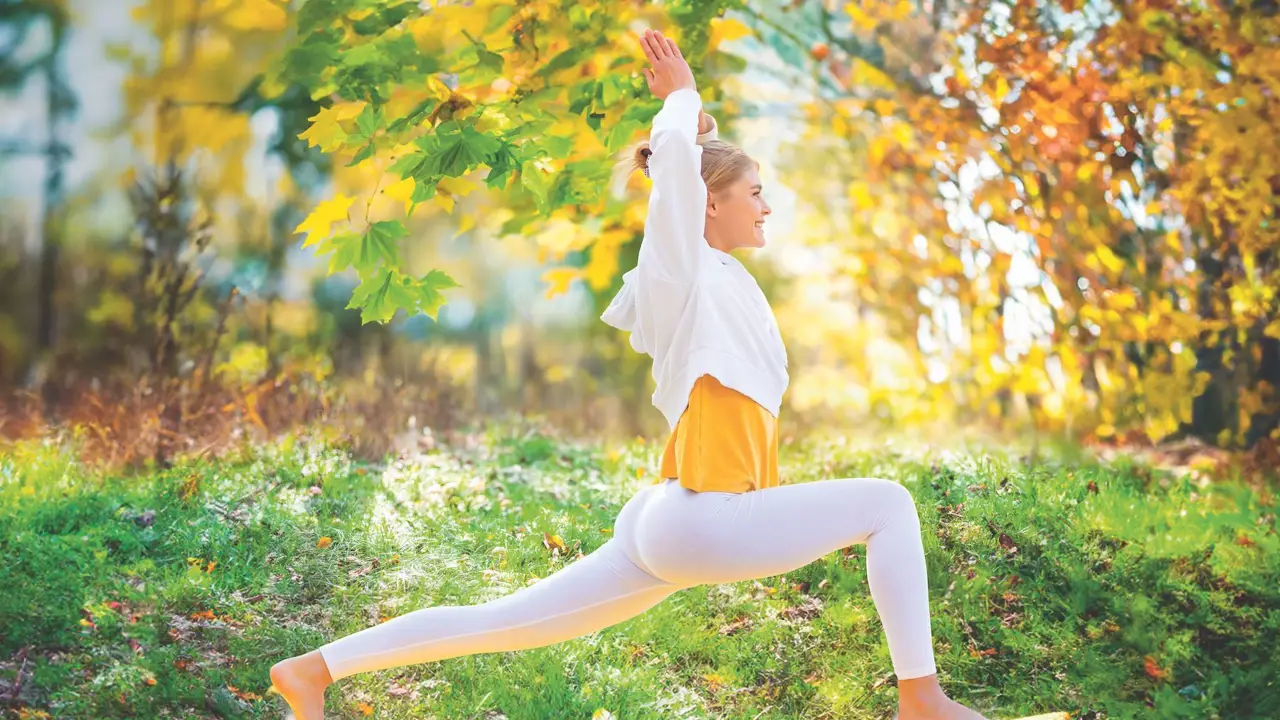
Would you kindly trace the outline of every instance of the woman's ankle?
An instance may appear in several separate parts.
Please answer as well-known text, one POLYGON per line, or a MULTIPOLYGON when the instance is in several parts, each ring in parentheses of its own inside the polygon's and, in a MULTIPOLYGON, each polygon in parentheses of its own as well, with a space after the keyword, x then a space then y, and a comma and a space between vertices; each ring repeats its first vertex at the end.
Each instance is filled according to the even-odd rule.
POLYGON ((319 650, 315 650, 304 656, 308 659, 308 668, 313 674, 316 683, 323 687, 327 687, 333 684, 333 680, 326 662, 319 650))
POLYGON ((899 706, 902 710, 911 711, 926 711, 944 707, 949 700, 937 680, 937 674, 922 677, 900 680, 898 684, 899 696, 899 706))

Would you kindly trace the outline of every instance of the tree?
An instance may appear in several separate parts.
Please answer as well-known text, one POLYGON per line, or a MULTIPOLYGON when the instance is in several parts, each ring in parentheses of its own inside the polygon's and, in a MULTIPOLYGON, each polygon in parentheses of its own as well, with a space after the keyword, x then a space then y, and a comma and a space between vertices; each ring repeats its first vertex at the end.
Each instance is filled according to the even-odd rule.
MULTIPOLYGON (((511 213, 499 232, 564 237, 556 228, 593 218, 606 231, 594 241, 586 234, 554 250, 562 256, 594 245, 595 268, 561 270, 549 279, 563 285, 579 276, 606 287, 616 266, 610 260, 637 228, 621 221, 625 208, 603 192, 613 171, 614 153, 632 140, 658 109, 654 102, 642 102, 641 52, 624 29, 644 11, 644 3, 583 2, 564 8, 548 1, 513 4, 491 0, 427 7, 406 0, 372 3, 353 0, 308 3, 299 15, 299 39, 286 61, 286 75, 327 103, 303 137, 326 152, 349 158, 348 168, 372 163, 375 177, 390 175, 375 192, 405 203, 407 216, 427 202, 452 211, 455 198, 474 189, 473 172, 511 213)), ((332 273, 354 266, 362 280, 350 301, 366 321, 388 321, 399 308, 434 317, 455 279, 437 269, 418 276, 406 272, 399 247, 407 234, 403 220, 370 214, 371 196, 362 216, 351 217, 357 197, 341 194, 321 203, 297 231, 308 234, 304 244, 330 256, 332 273)), ((729 3, 681 2, 669 6, 689 54, 705 51, 714 19, 729 3)), ((469 229, 474 217, 459 219, 459 230, 469 229)))
POLYGON ((43 79, 45 89, 44 98, 48 128, 43 145, 33 147, 21 141, 9 143, 0 152, 36 154, 45 157, 45 172, 40 230, 41 248, 36 296, 36 323, 34 352, 27 374, 27 385, 39 387, 44 393, 47 404, 53 405, 55 384, 44 382, 50 374, 57 334, 56 311, 54 300, 63 230, 61 220, 64 215, 64 167, 70 152, 64 140, 67 124, 77 108, 77 101, 68 84, 64 64, 64 54, 70 19, 64 0, 22 0, 8 3, 0 11, 0 24, 11 30, 10 43, 0 54, 0 90, 11 92, 22 88, 31 77, 37 75, 43 79), (19 52, 33 30, 42 26, 47 30, 48 42, 41 52, 29 59, 20 57, 19 52))

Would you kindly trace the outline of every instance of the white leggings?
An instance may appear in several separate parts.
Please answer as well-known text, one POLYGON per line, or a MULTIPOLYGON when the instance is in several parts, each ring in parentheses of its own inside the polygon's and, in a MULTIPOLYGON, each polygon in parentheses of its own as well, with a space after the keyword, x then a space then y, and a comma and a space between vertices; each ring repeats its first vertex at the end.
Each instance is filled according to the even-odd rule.
POLYGON ((326 644, 319 649, 334 680, 360 673, 486 652, 511 651, 551 645, 601 630, 644 612, 678 590, 702 584, 731 583, 788 573, 839 549, 858 543, 867 544, 867 569, 871 594, 884 628, 895 673, 902 680, 936 673, 932 647, 925 559, 917 514, 910 491, 896 483, 880 479, 858 478, 797 483, 742 493, 692 491, 671 480, 643 488, 628 500, 616 518, 613 536, 598 549, 543 579, 500 598, 473 605, 423 608, 326 644))

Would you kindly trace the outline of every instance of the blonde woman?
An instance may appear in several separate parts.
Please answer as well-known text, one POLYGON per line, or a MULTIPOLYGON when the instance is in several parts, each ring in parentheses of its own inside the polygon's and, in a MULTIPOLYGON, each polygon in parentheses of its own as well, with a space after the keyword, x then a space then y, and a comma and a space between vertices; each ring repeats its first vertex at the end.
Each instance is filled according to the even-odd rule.
POLYGON ((679 590, 709 583, 731 583, 788 573, 850 544, 866 543, 870 590, 885 631, 898 684, 900 720, 980 720, 982 716, 947 698, 938 684, 932 647, 925 559, 913 497, 901 485, 881 479, 840 479, 779 486, 777 467, 779 405, 788 382, 786 354, 769 304, 751 274, 728 252, 765 245, 764 223, 772 211, 763 197, 757 163, 739 148, 717 139, 714 120, 703 112, 691 70, 674 41, 648 30, 639 38, 650 67, 643 70, 650 89, 665 104, 654 119, 650 140, 635 151, 633 163, 654 181, 637 268, 624 275, 624 285, 601 319, 630 333, 630 346, 653 357, 654 402, 671 426, 658 481, 637 492, 618 513, 612 538, 592 553, 529 587, 480 605, 422 608, 274 665, 270 679, 300 720, 321 720, 325 687, 350 675, 480 653, 518 650, 555 644, 609 627, 644 612, 679 590))

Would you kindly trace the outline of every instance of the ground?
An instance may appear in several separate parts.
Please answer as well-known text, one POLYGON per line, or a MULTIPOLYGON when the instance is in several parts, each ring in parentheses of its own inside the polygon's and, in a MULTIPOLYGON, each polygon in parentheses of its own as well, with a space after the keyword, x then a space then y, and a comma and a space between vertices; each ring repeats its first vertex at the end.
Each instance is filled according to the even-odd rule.
MULTIPOLYGON (((164 471, 104 472, 83 465, 72 450, 46 443, 21 443, 0 456, 0 587, 0 711, 13 718, 280 718, 281 700, 270 693, 267 670, 273 662, 420 606, 477 603, 531 583, 607 541, 620 504, 651 480, 660 448, 651 444, 585 445, 522 429, 498 427, 383 463, 360 463, 333 443, 302 434, 215 460, 189 461, 164 471)), ((783 482, 875 475, 903 483, 916 497, 926 538, 940 679, 949 694, 997 719, 1063 710, 1074 718, 1264 718, 1279 706, 1280 555, 1275 528, 1276 500, 1266 488, 1158 471, 1122 458, 1104 465, 1065 449, 1029 458, 988 448, 954 451, 811 438, 782 446, 783 482)), ((332 718, 620 719, 720 718, 733 720, 889 718, 896 698, 887 649, 866 585, 864 548, 856 545, 781 577, 685 590, 640 617, 587 637, 543 649, 469 657, 350 678, 329 691, 332 718)))

